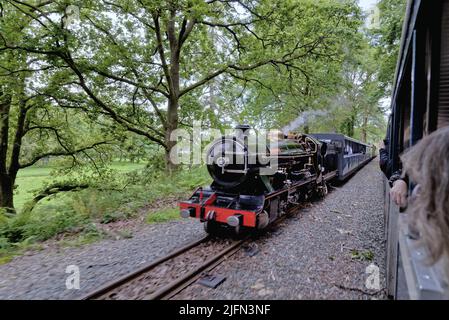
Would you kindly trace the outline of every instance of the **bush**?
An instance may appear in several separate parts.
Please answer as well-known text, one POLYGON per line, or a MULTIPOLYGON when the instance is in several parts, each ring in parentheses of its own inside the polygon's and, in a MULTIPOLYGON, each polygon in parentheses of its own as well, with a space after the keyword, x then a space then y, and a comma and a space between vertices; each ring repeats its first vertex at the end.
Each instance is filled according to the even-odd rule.
POLYGON ((126 219, 126 215, 124 214, 125 213, 112 211, 113 212, 108 212, 103 215, 101 221, 101 223, 106 224, 126 219))
POLYGON ((8 238, 4 237, 0 237, 0 253, 2 250, 6 250, 10 248, 11 247, 11 243, 10 243, 8 238))
POLYGON ((13 243, 25 241, 27 239, 31 238, 37 240, 45 240, 64 232, 77 232, 87 221, 86 217, 78 214, 72 211, 57 205, 44 205, 45 210, 41 208, 32 212, 22 212, 11 218, 0 227, 0 237, 4 237, 13 243))

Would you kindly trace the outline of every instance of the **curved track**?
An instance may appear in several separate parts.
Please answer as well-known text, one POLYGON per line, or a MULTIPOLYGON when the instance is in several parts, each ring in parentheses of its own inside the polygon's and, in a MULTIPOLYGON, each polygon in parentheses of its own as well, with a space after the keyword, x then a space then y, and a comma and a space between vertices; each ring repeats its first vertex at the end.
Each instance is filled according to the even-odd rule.
POLYGON ((244 243, 250 238, 249 236, 239 240, 233 241, 225 240, 223 244, 219 239, 214 240, 211 236, 204 236, 198 240, 194 241, 162 258, 155 261, 117 280, 107 284, 99 289, 86 295, 82 300, 101 300, 142 299, 149 300, 168 299, 196 280, 206 271, 214 267, 239 250, 244 243))
MULTIPOLYGON (((82 298, 82 300, 134 300, 138 299, 151 300, 169 299, 190 285, 203 275, 214 268, 241 249, 243 245, 251 239, 251 234, 239 240, 219 239, 207 235, 175 251, 162 258, 155 261, 115 281, 109 283, 95 291, 90 293, 82 298)), ((287 211, 290 214, 299 209, 302 205, 298 205, 287 211)), ((273 224, 278 224, 288 216, 284 215, 273 224)))

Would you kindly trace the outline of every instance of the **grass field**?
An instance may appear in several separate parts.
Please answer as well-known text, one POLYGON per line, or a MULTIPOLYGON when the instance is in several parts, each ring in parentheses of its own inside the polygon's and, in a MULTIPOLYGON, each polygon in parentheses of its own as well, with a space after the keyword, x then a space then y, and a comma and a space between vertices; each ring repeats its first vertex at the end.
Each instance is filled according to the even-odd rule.
MULTIPOLYGON (((20 211, 25 203, 32 199, 34 191, 39 190, 47 182, 54 180, 56 171, 61 168, 48 166, 49 167, 31 167, 20 170, 16 182, 17 188, 15 192, 14 203, 17 210, 20 211)), ((110 165, 110 168, 122 172, 128 172, 143 168, 145 164, 138 163, 116 162, 110 165)))

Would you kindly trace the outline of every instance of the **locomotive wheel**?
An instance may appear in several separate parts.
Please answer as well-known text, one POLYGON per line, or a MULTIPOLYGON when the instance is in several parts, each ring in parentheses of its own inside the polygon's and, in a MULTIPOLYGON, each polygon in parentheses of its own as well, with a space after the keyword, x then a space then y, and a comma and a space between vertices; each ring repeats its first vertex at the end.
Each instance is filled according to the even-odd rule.
POLYGON ((322 185, 319 188, 319 190, 318 195, 322 198, 323 198, 328 194, 328 190, 327 183, 323 181, 322 185))
MULTIPOLYGON (((242 237, 248 233, 248 229, 246 227, 242 226, 238 225, 240 226, 232 227, 228 227, 228 231, 229 231, 231 236, 235 239, 242 239, 242 237)), ((256 228, 255 231, 257 230, 256 228)))
POLYGON ((207 233, 213 235, 217 234, 220 232, 221 228, 220 224, 213 220, 209 220, 203 223, 204 229, 206 232, 207 233))
POLYGON ((232 228, 233 230, 234 235, 236 236, 240 236, 242 233, 242 227, 240 225, 236 225, 238 226, 232 228))

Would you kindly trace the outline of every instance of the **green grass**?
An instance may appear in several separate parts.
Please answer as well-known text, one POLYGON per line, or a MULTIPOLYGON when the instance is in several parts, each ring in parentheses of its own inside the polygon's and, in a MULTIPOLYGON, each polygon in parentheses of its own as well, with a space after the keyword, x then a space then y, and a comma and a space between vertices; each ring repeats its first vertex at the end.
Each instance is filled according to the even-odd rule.
POLYGON ((368 250, 361 251, 354 249, 350 251, 351 255, 351 259, 355 260, 368 261, 372 261, 374 258, 374 254, 372 251, 368 250))
POLYGON ((14 256, 12 255, 7 254, 9 255, 0 256, 0 265, 5 264, 9 262, 13 259, 14 256))
MULTIPOLYGON (((43 187, 47 183, 55 179, 55 175, 51 174, 62 167, 47 166, 49 167, 29 167, 19 171, 16 181, 17 188, 15 191, 14 201, 15 207, 19 212, 23 208, 24 204, 33 199, 33 192, 43 187)), ((115 162, 108 167, 122 173, 143 169, 145 165, 141 163, 115 162)))
MULTIPOLYGON (((0 211, 0 264, 8 262, 13 256, 18 255, 30 248, 37 248, 42 241, 62 235, 60 243, 72 246, 84 245, 102 238, 106 235, 96 225, 109 223, 120 220, 126 220, 134 217, 141 212, 140 208, 151 208, 152 203, 168 198, 172 200, 165 207, 155 212, 146 213, 146 223, 160 223, 180 218, 179 209, 173 207, 173 200, 187 197, 196 187, 207 185, 211 180, 205 167, 199 167, 181 170, 170 177, 164 172, 151 169, 138 170, 145 168, 144 164, 122 163, 112 163, 110 167, 118 172, 105 176, 102 181, 87 189, 74 192, 63 192, 46 198, 40 201, 31 212, 27 210, 21 210, 27 202, 33 198, 33 193, 54 180, 65 179, 65 177, 56 175, 58 167, 30 167, 19 172, 15 199, 17 214, 9 217, 0 211)), ((125 231, 123 237, 133 237, 125 231)))
POLYGON ((123 172, 129 172, 131 171, 143 169, 145 166, 146 165, 142 163, 138 163, 120 162, 114 162, 108 166, 112 169, 114 169, 123 172))
POLYGON ((179 209, 178 207, 174 208, 166 208, 156 212, 152 212, 148 214, 146 219, 147 223, 151 224, 154 223, 158 223, 165 222, 173 220, 180 218, 179 209))
POLYGON ((51 171, 55 170, 57 168, 47 167, 29 167, 19 171, 16 181, 17 188, 15 192, 14 202, 16 209, 20 210, 26 202, 31 200, 33 197, 33 191, 40 188, 48 181, 52 179, 50 175, 51 171))

